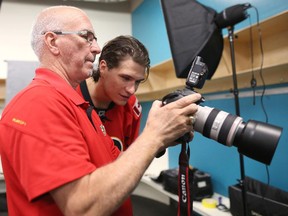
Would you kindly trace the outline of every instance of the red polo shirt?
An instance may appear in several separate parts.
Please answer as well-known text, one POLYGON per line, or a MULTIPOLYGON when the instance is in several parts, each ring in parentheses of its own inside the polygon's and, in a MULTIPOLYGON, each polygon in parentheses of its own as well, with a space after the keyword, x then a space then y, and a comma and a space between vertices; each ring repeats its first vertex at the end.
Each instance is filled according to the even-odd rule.
MULTIPOLYGON (((114 145, 110 137, 106 135, 105 129, 102 124, 99 118, 94 111, 92 113, 95 130, 88 118, 86 112, 88 105, 78 93, 57 74, 46 69, 41 68, 36 70, 36 75, 31 84, 20 92, 7 106, 2 114, 2 118, 0 122, 0 150, 6 185, 6 189, 8 201, 9 216, 30 215, 56 216, 62 215, 54 201, 48 192, 64 184, 72 181, 88 174, 92 172, 96 169, 116 159, 119 155, 119 151, 114 145)), ((129 201, 125 208, 123 205, 114 215, 132 215, 132 208, 129 201)))

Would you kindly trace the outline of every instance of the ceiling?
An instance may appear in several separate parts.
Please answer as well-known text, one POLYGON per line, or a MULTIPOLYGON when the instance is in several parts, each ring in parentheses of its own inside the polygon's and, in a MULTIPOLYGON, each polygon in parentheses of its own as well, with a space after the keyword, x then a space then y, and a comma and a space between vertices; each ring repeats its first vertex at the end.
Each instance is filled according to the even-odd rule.
POLYGON ((126 2, 130 0, 66 0, 67 1, 73 1, 88 2, 94 2, 98 3, 96 2, 109 3, 114 3, 125 2, 126 1, 126 2))
MULTIPOLYGON (((125 13, 129 13, 131 12, 141 4, 144 0, 49 0, 49 5, 54 4, 56 5, 65 4, 78 7, 80 6, 83 8, 88 7, 86 8, 91 8, 96 10, 121 12, 125 13)), ((48 1, 30 0, 3 0, 3 2, 7 1, 11 2, 15 2, 31 4, 47 4, 48 1)))

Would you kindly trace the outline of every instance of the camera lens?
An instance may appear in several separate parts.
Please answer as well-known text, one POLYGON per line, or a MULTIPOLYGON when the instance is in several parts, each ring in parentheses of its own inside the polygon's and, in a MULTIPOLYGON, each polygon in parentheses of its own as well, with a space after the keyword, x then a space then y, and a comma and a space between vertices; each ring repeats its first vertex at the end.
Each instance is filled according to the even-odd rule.
POLYGON ((237 129, 242 122, 242 118, 217 109, 204 106, 205 107, 199 106, 198 111, 196 114, 196 121, 194 125, 194 130, 200 133, 204 136, 211 139, 218 141, 218 142, 228 146, 232 146, 237 130, 237 129))
POLYGON ((250 120, 246 123, 242 123, 237 130, 237 133, 234 140, 233 145, 238 147, 238 151, 243 154, 258 161, 266 164, 270 164, 272 160, 275 151, 280 138, 282 132, 282 128, 269 124, 253 120, 250 120))
POLYGON ((204 136, 227 146, 236 146, 239 152, 249 157, 258 161, 269 165, 273 157, 275 151, 282 132, 282 128, 273 125, 253 120, 249 120, 246 124, 241 117, 234 115, 228 113, 217 109, 204 106, 205 107, 199 106, 198 110, 196 114, 196 121, 194 124, 194 130, 200 133, 204 136))

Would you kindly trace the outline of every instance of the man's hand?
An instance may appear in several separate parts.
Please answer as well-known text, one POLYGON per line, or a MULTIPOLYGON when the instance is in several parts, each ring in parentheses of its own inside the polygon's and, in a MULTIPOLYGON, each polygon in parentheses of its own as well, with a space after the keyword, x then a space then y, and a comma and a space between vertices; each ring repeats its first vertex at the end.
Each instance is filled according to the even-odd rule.
POLYGON ((194 115, 198 111, 198 106, 195 102, 199 101, 202 95, 199 94, 191 94, 180 99, 163 106, 162 105, 161 101, 156 101, 153 103, 147 119, 146 126, 143 133, 145 133, 148 139, 150 138, 156 141, 162 143, 162 146, 159 146, 160 150, 176 144, 175 141, 186 133, 190 133, 192 139, 193 133, 193 125, 190 117, 194 115))

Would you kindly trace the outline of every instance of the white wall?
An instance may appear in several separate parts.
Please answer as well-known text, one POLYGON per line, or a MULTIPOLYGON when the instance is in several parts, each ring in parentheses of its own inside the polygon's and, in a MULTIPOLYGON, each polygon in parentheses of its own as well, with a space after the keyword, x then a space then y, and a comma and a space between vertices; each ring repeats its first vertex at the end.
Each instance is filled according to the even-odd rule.
MULTIPOLYGON (((30 33, 33 21, 40 11, 45 8, 53 5, 47 1, 47 3, 35 4, 20 1, 15 1, 3 0, 0 13, 0 78, 7 78, 7 65, 4 60, 24 60, 35 61, 37 59, 30 45, 30 33)), ((87 13, 91 20, 97 36, 99 44, 102 47, 104 43, 118 35, 125 34, 132 34, 131 25, 131 14, 122 12, 112 12, 87 8, 79 6, 81 8, 87 13)))

